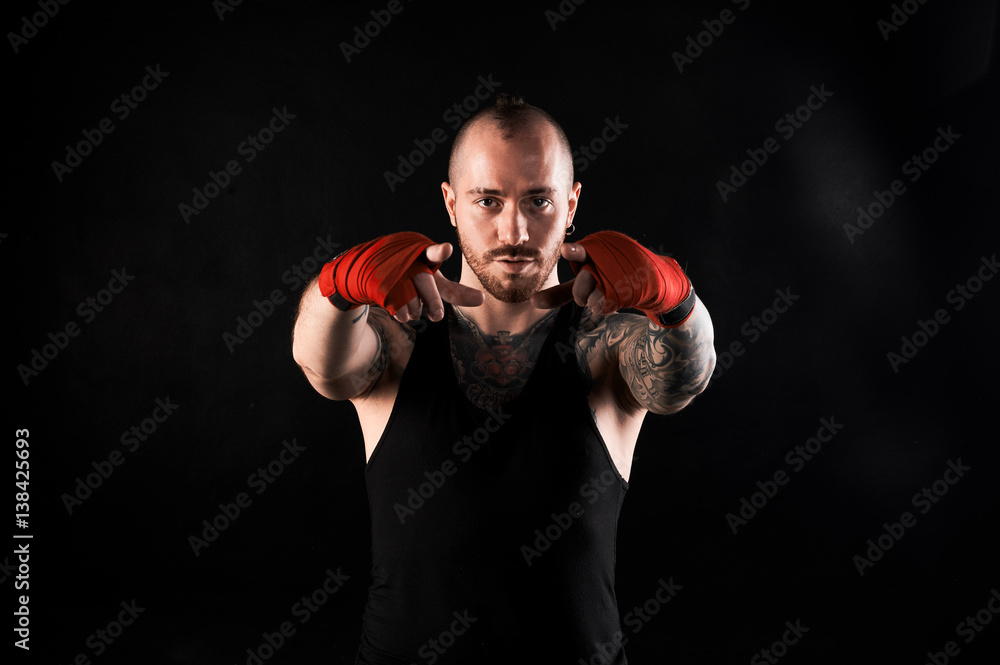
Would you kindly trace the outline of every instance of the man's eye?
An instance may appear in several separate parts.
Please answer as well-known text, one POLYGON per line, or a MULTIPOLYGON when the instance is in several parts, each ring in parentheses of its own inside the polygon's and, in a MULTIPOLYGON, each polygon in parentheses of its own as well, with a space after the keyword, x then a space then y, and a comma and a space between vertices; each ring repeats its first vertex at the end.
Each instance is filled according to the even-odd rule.
POLYGON ((494 203, 494 200, 490 198, 484 198, 479 201, 479 204, 483 206, 484 207, 494 207, 490 204, 494 203))
POLYGON ((545 206, 549 203, 546 199, 542 198, 537 198, 532 201, 535 203, 536 207, 540 208, 545 206))

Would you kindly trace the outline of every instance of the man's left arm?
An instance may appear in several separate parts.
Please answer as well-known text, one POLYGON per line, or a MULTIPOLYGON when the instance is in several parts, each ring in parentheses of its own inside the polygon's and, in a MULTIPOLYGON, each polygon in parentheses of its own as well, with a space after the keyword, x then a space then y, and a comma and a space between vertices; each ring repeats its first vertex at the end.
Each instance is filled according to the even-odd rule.
POLYGON ((656 414, 664 415, 678 412, 690 403, 694 397, 704 391, 708 384, 716 363, 713 326, 708 310, 696 295, 695 305, 689 317, 681 325, 671 328, 660 327, 645 316, 622 314, 611 314, 604 320, 605 338, 610 357, 617 359, 620 374, 638 405, 656 414))
POLYGON ((572 299, 582 306, 586 305, 590 313, 581 324, 585 331, 580 341, 586 357, 598 354, 610 368, 616 366, 635 407, 659 414, 676 413, 707 387, 715 366, 714 335, 711 317, 679 265, 671 258, 656 255, 626 235, 613 231, 598 231, 575 243, 564 243, 562 253, 577 275, 574 279, 536 294, 532 300, 538 307, 554 307, 572 299), (640 309, 646 316, 618 312, 628 308, 640 309))

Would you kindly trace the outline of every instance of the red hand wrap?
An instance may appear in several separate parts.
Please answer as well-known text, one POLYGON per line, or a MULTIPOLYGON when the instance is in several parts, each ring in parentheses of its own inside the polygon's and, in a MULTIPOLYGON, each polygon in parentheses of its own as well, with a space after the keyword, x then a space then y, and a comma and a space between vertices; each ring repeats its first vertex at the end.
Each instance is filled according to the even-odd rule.
POLYGON ((319 275, 318 283, 321 293, 340 309, 345 311, 363 304, 382 306, 392 315, 418 295, 412 281, 413 276, 423 272, 431 274, 438 269, 441 263, 430 263, 422 256, 425 249, 435 243, 424 235, 414 232, 401 232, 383 236, 350 249, 326 264, 319 275))
POLYGON ((581 270, 589 272, 595 277, 598 287, 605 298, 605 314, 624 308, 639 309, 656 324, 666 328, 680 325, 690 316, 695 300, 693 285, 673 258, 656 255, 626 235, 613 231, 598 231, 583 238, 577 243, 585 249, 587 256, 586 263, 570 262, 575 275, 581 270))

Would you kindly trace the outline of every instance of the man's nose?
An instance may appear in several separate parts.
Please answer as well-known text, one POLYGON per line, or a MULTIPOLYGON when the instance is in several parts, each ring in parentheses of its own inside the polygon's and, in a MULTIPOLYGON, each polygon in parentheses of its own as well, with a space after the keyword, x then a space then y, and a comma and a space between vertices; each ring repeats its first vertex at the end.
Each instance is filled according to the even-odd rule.
POLYGON ((516 206, 504 213, 498 221, 498 240, 505 245, 518 245, 522 244, 528 240, 527 225, 527 221, 523 213, 516 206))

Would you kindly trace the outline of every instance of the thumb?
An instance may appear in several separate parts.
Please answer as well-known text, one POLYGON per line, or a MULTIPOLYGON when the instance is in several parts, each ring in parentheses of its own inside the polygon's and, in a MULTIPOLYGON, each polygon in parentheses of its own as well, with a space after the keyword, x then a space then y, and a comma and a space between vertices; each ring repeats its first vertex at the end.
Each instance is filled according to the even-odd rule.
POLYGON ((561 250, 561 254, 562 258, 572 261, 582 263, 587 260, 587 253, 583 246, 577 243, 571 243, 567 242, 562 245, 561 250))
POLYGON ((425 254, 428 260, 432 263, 442 263, 451 256, 453 249, 451 244, 446 242, 429 246, 425 249, 425 254))

